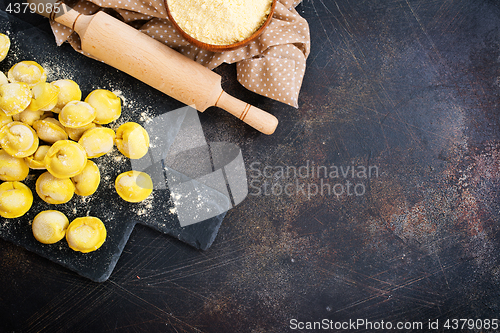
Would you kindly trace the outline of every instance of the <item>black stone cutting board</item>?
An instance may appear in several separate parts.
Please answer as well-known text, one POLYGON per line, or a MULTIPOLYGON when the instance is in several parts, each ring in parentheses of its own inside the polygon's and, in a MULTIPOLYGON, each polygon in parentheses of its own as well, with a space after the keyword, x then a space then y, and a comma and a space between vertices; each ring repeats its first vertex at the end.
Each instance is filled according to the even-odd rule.
MULTIPOLYGON (((24 181, 34 192, 34 203, 29 212, 20 218, 12 219, 0 218, 0 237, 36 253, 96 282, 101 282, 107 280, 115 266, 136 223, 145 225, 176 238, 200 250, 207 250, 214 240, 224 217, 225 213, 202 222, 184 227, 180 225, 166 184, 156 184, 152 195, 142 203, 128 203, 119 198, 114 189, 114 180, 118 174, 131 169, 131 162, 115 149, 111 153, 93 160, 99 167, 101 174, 101 183, 96 193, 88 197, 74 196, 70 202, 60 205, 50 205, 40 200, 33 189, 37 177, 41 172, 31 172, 29 178, 24 181), (99 250, 86 254, 72 251, 64 240, 52 245, 44 245, 35 240, 31 231, 31 222, 37 213, 47 209, 56 209, 66 214, 70 221, 77 217, 90 215, 101 218, 107 227, 107 239, 99 250)), ((108 126, 113 128, 127 121, 134 121, 142 124, 157 116, 184 106, 180 103, 131 77, 104 64, 86 57, 76 52, 67 44, 57 47, 53 35, 0 10, 0 32, 7 34, 11 38, 12 46, 7 58, 0 63, 0 70, 6 73, 13 64, 23 60, 34 60, 48 70, 48 82, 60 79, 71 79, 78 83, 82 91, 83 98, 94 89, 100 88, 115 91, 122 99, 122 115, 116 123, 108 126)), ((151 145, 155 145, 155 138, 151 137, 151 145)))

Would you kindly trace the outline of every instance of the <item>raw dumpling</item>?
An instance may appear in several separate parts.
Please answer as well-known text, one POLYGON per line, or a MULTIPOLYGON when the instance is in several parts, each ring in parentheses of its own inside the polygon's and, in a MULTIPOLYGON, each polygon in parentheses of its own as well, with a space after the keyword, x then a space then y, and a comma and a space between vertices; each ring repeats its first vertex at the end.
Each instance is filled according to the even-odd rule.
POLYGON ((64 127, 77 128, 85 126, 91 123, 95 119, 96 115, 96 110, 89 104, 85 102, 79 101, 71 101, 64 106, 59 115, 59 120, 64 127))
POLYGON ((0 33, 0 61, 3 61, 6 57, 10 49, 11 42, 9 37, 7 35, 3 34, 0 33))
POLYGON ((142 126, 137 123, 132 122, 128 122, 123 124, 117 129, 115 142, 118 149, 122 154, 129 158, 134 159, 139 159, 143 157, 148 151, 149 147, 149 136, 146 130, 142 126))
POLYGON ((21 122, 14 121, 3 126, 0 130, 0 145, 6 152, 12 156, 20 158, 26 157, 32 155, 38 147, 39 141, 35 131, 28 125, 21 122))
POLYGON ((44 159, 50 147, 49 145, 40 145, 37 149, 34 154, 27 157, 24 159, 27 161, 29 168, 34 169, 46 169, 44 161, 44 159))
POLYGON ((75 186, 75 194, 82 196, 88 196, 93 194, 97 189, 100 183, 100 172, 98 167, 92 160, 87 160, 86 166, 81 173, 71 178, 75 186))
POLYGON ((87 160, 87 156, 83 147, 79 144, 70 140, 60 140, 55 142, 48 151, 44 159, 44 163, 47 169, 54 177, 61 178, 69 178, 75 176, 84 170, 87 160))
POLYGON ((111 151, 114 145, 115 133, 112 129, 103 127, 97 127, 84 132, 84 133, 79 140, 78 143, 86 150, 88 158, 94 158, 99 157, 111 151))
POLYGON ((15 181, 13 182, 5 182, 0 185, 0 216, 7 218, 14 218, 19 217, 25 214, 31 208, 33 201, 33 195, 31 190, 24 184, 20 182, 15 181))
POLYGON ((9 83, 7 84, 0 85, 0 109, 8 116, 12 116, 16 114, 20 113, 26 109, 31 102, 32 94, 30 88, 27 84, 23 83, 9 83))
POLYGON ((40 139, 46 142, 50 143, 54 143, 60 140, 68 140, 68 135, 65 130, 63 126, 55 119, 50 117, 35 121, 33 127, 37 134, 40 139))
POLYGON ((65 237, 66 231, 69 225, 69 221, 67 217, 61 212, 56 210, 46 210, 37 214, 34 219, 32 223, 32 231, 34 236, 36 240, 44 244, 51 244, 55 243, 59 241, 65 237))
POLYGON ((81 101, 82 93, 79 86, 75 81, 67 79, 61 79, 50 83, 56 86, 61 90, 59 91, 57 103, 53 110, 54 112, 59 113, 66 104, 72 101, 81 101))
POLYGON ((30 126, 32 126, 35 121, 39 120, 43 117, 45 112, 42 110, 32 111, 28 109, 25 110, 12 116, 13 121, 19 121, 24 123, 30 126))
POLYGON ((132 170, 132 171, 125 172, 119 175, 118 176, 115 181, 115 188, 119 196, 124 200, 128 202, 140 202, 144 200, 152 193, 153 185, 152 181, 149 175, 143 172, 136 171, 132 170))
POLYGON ((112 92, 108 90, 102 89, 98 89, 93 91, 86 97, 85 101, 91 105, 96 109, 96 116, 93 122, 100 124, 107 124, 119 118, 121 114, 121 99, 112 92))
POLYGON ((30 105, 28 106, 28 110, 35 111, 41 110, 44 111, 49 111, 53 109, 57 104, 59 91, 59 87, 50 83, 45 82, 41 82, 32 87, 32 99, 30 105))
POLYGON ((0 112, 0 128, 9 123, 13 121, 13 120, 12 116, 8 116, 6 115, 2 112, 0 112))
POLYGON ((86 131, 96 127, 97 127, 101 126, 94 123, 91 123, 82 127, 77 128, 73 128, 65 127, 66 132, 67 132, 70 139, 76 141, 78 141, 81 137, 86 131))
POLYGON ((57 178, 48 172, 43 172, 38 178, 35 185, 38 196, 44 201, 50 204, 62 204, 70 201, 74 194, 75 188, 73 182, 68 178, 57 178))
POLYGON ((105 240, 107 235, 106 229, 103 223, 99 218, 88 216, 74 219, 70 224, 66 232, 66 239, 69 247, 75 251, 86 253, 94 251, 101 247, 105 240))
POLYGON ((46 73, 42 66, 34 61, 21 61, 10 68, 7 75, 10 82, 22 82, 27 84, 31 87, 35 86, 37 83, 46 81, 46 73))
POLYGON ((5 181, 22 181, 28 176, 29 172, 29 167, 25 160, 21 158, 14 157, 10 155, 2 149, 0 149, 0 180, 5 181))

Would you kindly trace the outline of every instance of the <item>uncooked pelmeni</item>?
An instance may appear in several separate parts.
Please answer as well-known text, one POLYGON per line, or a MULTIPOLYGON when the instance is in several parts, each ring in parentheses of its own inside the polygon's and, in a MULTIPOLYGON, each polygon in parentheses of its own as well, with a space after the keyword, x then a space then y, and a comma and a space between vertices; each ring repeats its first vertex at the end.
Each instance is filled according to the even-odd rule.
POLYGON ((30 126, 21 122, 13 121, 3 126, 0 130, 0 146, 9 154, 14 157, 23 158, 32 155, 37 149, 39 144, 39 140, 34 129, 30 126))
POLYGON ((11 83, 0 85, 0 110, 4 112, 8 116, 12 116, 19 113, 23 111, 28 107, 31 102, 32 93, 30 87, 25 83, 16 83, 11 83))
POLYGON ((10 49, 11 43, 10 39, 7 35, 0 33, 0 61, 3 61, 6 57, 10 49))
POLYGON ((97 165, 91 160, 87 160, 86 165, 82 172, 75 176, 71 178, 75 186, 75 194, 82 196, 88 196, 93 194, 97 189, 100 183, 100 171, 97 165))
POLYGON ((72 101, 80 101, 82 97, 82 93, 80 87, 75 81, 67 79, 60 79, 50 83, 56 86, 60 89, 57 102, 55 106, 52 111, 58 114, 66 104, 72 101))
POLYGON ((101 127, 97 127, 85 131, 81 137, 78 142, 85 150, 88 158, 96 158, 101 156, 109 152, 113 149, 115 137, 115 132, 111 128, 101 127))
POLYGON ((70 201, 73 196, 75 192, 75 188, 73 182, 68 178, 57 178, 48 172, 43 172, 38 178, 35 185, 36 192, 41 199, 46 202, 50 204, 62 204, 70 201))
POLYGON ((5 182, 0 185, 0 216, 7 218, 14 218, 19 217, 25 214, 31 208, 33 201, 33 195, 31 190, 24 184, 20 182, 15 181, 13 182, 5 182))
POLYGON ((27 84, 32 87, 41 82, 45 82, 47 77, 45 69, 36 62, 34 61, 22 61, 12 66, 9 70, 7 76, 10 82, 22 82, 27 84))
POLYGON ((59 114, 59 120, 64 127, 75 128, 79 128, 87 125, 91 123, 95 119, 96 115, 96 110, 89 104, 85 102, 79 101, 71 101, 65 105, 59 114))
POLYGON ((143 157, 148 151, 150 142, 148 133, 142 126, 137 123, 133 122, 128 122, 123 124, 117 129, 116 134, 115 142, 118 149, 122 154, 129 158, 134 159, 139 159, 143 157))
POLYGON ((75 176, 84 170, 87 160, 86 150, 78 143, 70 140, 60 140, 55 142, 48 151, 44 159, 44 163, 47 170, 49 172, 55 177, 60 178, 69 178, 75 176))
POLYGON ((126 201, 135 203, 140 202, 144 200, 152 193, 153 185, 151 178, 147 173, 132 170, 123 173, 118 176, 115 181, 115 187, 116 191, 121 198, 126 201))
POLYGON ((44 244, 51 244, 55 243, 59 241, 65 237, 66 231, 69 225, 69 221, 67 217, 62 212, 55 210, 46 210, 37 214, 34 219, 32 223, 32 231, 34 236, 36 240, 44 244))
POLYGON ((53 109, 56 105, 58 100, 58 95, 60 90, 58 86, 45 82, 39 82, 31 88, 32 94, 32 99, 27 109, 32 111, 36 111, 40 110, 45 111, 49 111, 53 109))
POLYGON ((41 170, 46 169, 44 159, 50 147, 49 145, 40 145, 37 149, 34 154, 29 156, 25 157, 25 159, 30 169, 41 170))
POLYGON ((68 135, 65 130, 63 126, 54 118, 48 117, 34 122, 33 127, 37 134, 40 140, 42 140, 48 143, 54 143, 60 140, 68 140, 68 135))
POLYGON ((91 105, 96 109, 96 116, 94 122, 98 124, 107 124, 119 118, 121 114, 121 99, 112 92, 108 90, 102 89, 98 89, 93 91, 86 97, 85 101, 91 105))
POLYGON ((29 172, 29 167, 27 163, 24 158, 17 158, 10 155, 4 150, 0 148, 0 180, 5 181, 22 181, 28 176, 29 172))
POLYGON ((103 222, 99 218, 90 216, 80 217, 73 220, 66 231, 66 239, 69 246, 72 250, 86 253, 94 251, 100 248, 106 239, 107 233, 103 222))

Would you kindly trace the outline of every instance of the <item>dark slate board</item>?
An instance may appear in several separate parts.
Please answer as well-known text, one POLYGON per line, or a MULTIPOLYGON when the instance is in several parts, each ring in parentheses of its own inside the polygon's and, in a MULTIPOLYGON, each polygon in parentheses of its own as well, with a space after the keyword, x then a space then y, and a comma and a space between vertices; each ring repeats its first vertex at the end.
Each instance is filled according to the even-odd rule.
MULTIPOLYGON (((142 224, 174 237, 200 250, 207 250, 214 240, 224 217, 225 213, 205 221, 184 227, 180 226, 166 184, 156 184, 152 196, 142 203, 137 204, 127 203, 119 198, 114 189, 114 180, 118 174, 131 169, 131 162, 122 156, 115 148, 113 152, 93 160, 99 165, 101 173, 101 183, 97 192, 89 197, 74 196, 70 202, 60 205, 50 205, 40 200, 34 191, 34 203, 30 211, 21 218, 11 219, 0 219, 0 237, 14 243, 49 259, 94 281, 101 282, 109 278, 136 223, 142 224), (70 250, 65 241, 50 245, 44 245, 35 240, 31 231, 31 222, 36 213, 46 209, 57 209, 66 214, 70 221, 77 217, 90 215, 101 218, 105 224, 108 232, 106 243, 97 251, 85 254, 70 250)), ((12 43, 11 50, 5 60, 0 63, 0 70, 5 72, 16 62, 24 60, 34 60, 48 70, 48 82, 60 79, 72 79, 79 84, 84 98, 90 91, 99 88, 119 91, 123 101, 122 115, 113 127, 127 121, 142 123, 161 114, 178 109, 184 105, 129 76, 97 61, 88 58, 76 52, 67 44, 57 47, 52 35, 0 10, 0 31, 9 35, 12 43)), ((23 182, 33 189, 37 175, 42 172, 31 172, 30 178, 23 182)), ((153 146, 154 138, 150 138, 153 146)))

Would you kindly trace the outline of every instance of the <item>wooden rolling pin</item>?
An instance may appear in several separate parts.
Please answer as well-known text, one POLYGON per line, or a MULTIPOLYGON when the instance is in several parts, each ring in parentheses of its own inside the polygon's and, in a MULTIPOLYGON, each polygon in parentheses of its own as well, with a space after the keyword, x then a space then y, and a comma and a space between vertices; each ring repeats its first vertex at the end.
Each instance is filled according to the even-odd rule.
POLYGON ((40 14, 76 31, 80 37, 82 50, 107 64, 128 74, 178 100, 202 112, 212 105, 222 108, 264 134, 272 134, 277 127, 278 121, 276 117, 260 109, 231 96, 222 89, 220 75, 175 51, 167 46, 119 20, 101 11, 93 15, 84 15, 63 4, 57 2, 59 13, 45 11, 48 3, 56 4, 54 0, 27 0, 36 4, 40 14))

